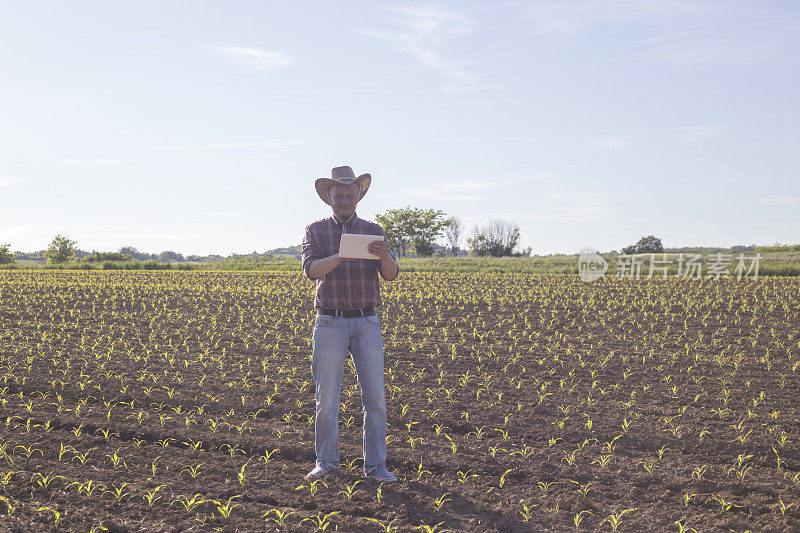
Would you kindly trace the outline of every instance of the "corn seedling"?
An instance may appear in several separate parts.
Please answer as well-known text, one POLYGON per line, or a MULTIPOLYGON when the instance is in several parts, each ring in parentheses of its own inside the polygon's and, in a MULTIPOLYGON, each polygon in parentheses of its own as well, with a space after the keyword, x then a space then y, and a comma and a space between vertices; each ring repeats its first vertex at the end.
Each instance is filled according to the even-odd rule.
POLYGON ((438 511, 440 511, 442 506, 447 502, 452 502, 451 498, 446 498, 446 497, 448 493, 444 493, 439 497, 435 499, 434 499, 432 503, 434 508, 438 511))
POLYGON ((321 480, 317 479, 309 482, 308 484, 303 484, 295 488, 295 490, 300 490, 304 488, 308 488, 310 494, 313 498, 315 496, 319 489, 318 485, 320 484, 328 488, 328 485, 321 480))
POLYGON ((682 523, 683 522, 679 520, 674 522, 676 526, 678 533, 688 533, 690 532, 697 533, 696 529, 682 523))
POLYGON ((654 460, 646 461, 640 461, 637 465, 641 465, 643 469, 652 475, 655 469, 655 467, 658 461, 657 459, 652 459, 654 460))
POLYGON ((573 518, 573 522, 575 526, 575 528, 580 528, 580 526, 584 518, 584 515, 589 514, 593 514, 590 512, 592 511, 585 510, 578 512, 573 518))
POLYGON ((232 503, 233 499, 242 497, 240 495, 236 495, 227 499, 226 503, 222 503, 216 500, 208 500, 215 504, 217 510, 223 518, 229 518, 231 513, 235 507, 240 506, 239 504, 232 503))
POLYGON ((524 522, 529 522, 533 516, 533 504, 529 507, 522 499, 520 502, 521 509, 519 513, 524 522))
POLYGON ((5 509, 5 513, 10 517, 14 514, 16 510, 16 506, 12 505, 10 501, 5 496, 0 495, 0 504, 2 504, 5 509))
POLYGON ((282 527, 286 525, 286 520, 290 515, 296 514, 294 510, 290 508, 286 508, 283 510, 275 509, 271 509, 262 515, 266 522, 271 522, 277 525, 282 527), (273 518, 273 512, 275 515, 273 518))
POLYGON ((189 474, 192 479, 196 479, 200 475, 201 471, 201 467, 204 466, 204 463, 201 463, 194 466, 189 466, 183 469, 179 473, 180 476, 185 472, 189 474))
POLYGON ((602 525, 608 523, 612 531, 617 532, 621 524, 622 517, 627 513, 634 511, 636 509, 626 509, 609 515, 599 524, 602 525))
POLYGON ((161 485, 150 491, 144 491, 141 493, 143 498, 147 503, 148 507, 152 507, 155 502, 159 500, 162 496, 157 496, 157 494, 162 488, 167 485, 161 485))
POLYGON ((126 491, 125 487, 131 484, 126 482, 119 487, 113 484, 111 489, 106 489, 104 493, 109 493, 119 502, 121 502, 123 498, 131 496, 130 492, 126 491))
POLYGON ((246 479, 245 469, 251 460, 250 458, 240 469, 237 473, 237 479, 241 486, 244 486, 246 479))
POLYGON ((505 479, 508 473, 513 472, 513 469, 507 469, 501 476, 499 480, 499 487, 502 489, 505 483, 505 479))
POLYGON ((325 531, 330 525, 329 518, 340 513, 339 511, 335 511, 325 514, 321 514, 314 517, 309 517, 301 520, 300 524, 301 524, 307 521, 315 525, 317 529, 321 531, 325 531))
POLYGON ((52 471, 46 476, 38 472, 34 473, 31 479, 31 484, 35 484, 45 489, 49 487, 50 483, 57 479, 65 479, 64 476, 57 475, 53 475, 52 471))
POLYGON ((398 531, 393 525, 397 519, 392 519, 389 523, 385 524, 379 520, 371 517, 366 517, 367 520, 377 525, 382 533, 394 533, 398 531))
POLYGON ((118 455, 118 450, 115 450, 113 454, 105 456, 109 459, 115 470, 124 466, 127 470, 127 465, 121 456, 118 455))
POLYGON ((61 519, 61 513, 54 509, 50 507, 40 507, 36 509, 38 512, 47 511, 51 513, 54 520, 54 524, 57 528, 61 524, 62 520, 61 519))
POLYGON ((567 480, 571 483, 577 485, 577 489, 585 498, 592 489, 591 484, 592 486, 593 482, 589 482, 584 484, 574 480, 567 480))
POLYGON ((184 508, 187 513, 193 512, 197 507, 201 505, 207 501, 201 494, 196 494, 190 498, 187 496, 182 496, 172 501, 172 503, 180 503, 184 508))
POLYGON ((348 500, 351 500, 354 495, 357 491, 357 486, 365 482, 359 480, 349 485, 345 485, 345 489, 336 494, 339 495, 345 495, 348 500))
POLYGON ((467 480, 468 482, 470 478, 479 477, 475 474, 471 474, 471 470, 467 470, 466 472, 458 471, 458 481, 463 484, 466 484, 467 480))
POLYGON ((438 528, 444 523, 442 522, 433 525, 423 524, 415 527, 414 529, 420 530, 424 533, 441 533, 442 530, 438 528))

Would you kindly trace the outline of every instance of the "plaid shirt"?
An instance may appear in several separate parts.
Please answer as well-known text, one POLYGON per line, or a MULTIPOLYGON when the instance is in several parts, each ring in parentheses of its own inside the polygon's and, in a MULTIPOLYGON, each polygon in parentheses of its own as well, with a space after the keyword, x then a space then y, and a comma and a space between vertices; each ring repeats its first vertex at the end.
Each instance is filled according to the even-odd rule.
MULTIPOLYGON (((344 261, 326 275, 316 279, 315 307, 328 308, 343 310, 381 305, 378 272, 383 276, 380 260, 368 259, 353 259, 344 261)), ((351 220, 344 224, 335 220, 333 216, 314 222, 306 227, 302 247, 302 267, 305 274, 310 280, 309 271, 312 260, 322 259, 338 253, 342 233, 360 234, 379 235, 385 237, 384 229, 378 224, 358 218, 354 211, 351 220)))

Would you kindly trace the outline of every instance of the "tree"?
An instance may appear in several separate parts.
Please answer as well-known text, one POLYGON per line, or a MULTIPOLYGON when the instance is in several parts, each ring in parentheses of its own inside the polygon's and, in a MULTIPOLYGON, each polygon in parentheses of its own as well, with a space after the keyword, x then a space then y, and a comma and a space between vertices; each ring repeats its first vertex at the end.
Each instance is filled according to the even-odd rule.
POLYGON ((446 221, 446 226, 444 230, 446 239, 451 248, 452 254, 455 258, 459 250, 459 247, 462 230, 462 224, 461 219, 455 216, 451 216, 446 221))
POLYGON ((128 261, 132 259, 131 255, 118 252, 101 252, 93 251, 92 253, 83 257, 83 260, 89 262, 114 261, 128 261))
POLYGON ((661 240, 652 235, 643 237, 635 244, 622 248, 622 254, 630 255, 631 254, 658 253, 663 253, 663 246, 661 240))
POLYGON ((383 227, 391 247, 396 255, 403 257, 412 249, 420 256, 431 256, 434 252, 433 242, 439 237, 446 223, 443 218, 445 214, 441 210, 414 208, 407 206, 406 208, 389 210, 384 213, 375 216, 376 221, 383 227))
POLYGON ((429 257, 433 255, 435 251, 433 244, 436 239, 440 236, 446 224, 444 217, 445 213, 440 210, 426 209, 413 209, 412 219, 414 226, 414 232, 412 237, 412 241, 416 255, 423 257, 429 257))
POLYGON ((157 255, 148 253, 140 252, 135 247, 131 246, 124 246, 119 249, 119 253, 130 255, 132 259, 143 261, 150 259, 157 259, 157 255))
POLYGON ((531 249, 527 248, 520 252, 514 252, 520 237, 520 231, 519 227, 516 223, 500 220, 492 219, 487 226, 473 228, 472 237, 467 241, 470 249, 474 255, 499 257, 508 256, 515 256, 530 255, 531 249))
POLYGON ((14 254, 10 250, 10 244, 0 244, 0 264, 7 264, 15 262, 15 258, 14 254))
POLYGON ((375 219, 383 228, 390 246, 396 255, 404 258, 411 245, 412 226, 410 214, 405 209, 391 209, 382 214, 376 214, 375 219))
POLYGON ((65 236, 57 235, 50 243, 46 252, 46 257, 47 263, 63 263, 68 261, 74 257, 75 253, 75 247, 76 241, 70 239, 65 236))
POLYGON ((172 261, 181 262, 185 261, 184 257, 180 254, 176 252, 172 251, 162 251, 158 256, 158 261, 164 263, 172 261))

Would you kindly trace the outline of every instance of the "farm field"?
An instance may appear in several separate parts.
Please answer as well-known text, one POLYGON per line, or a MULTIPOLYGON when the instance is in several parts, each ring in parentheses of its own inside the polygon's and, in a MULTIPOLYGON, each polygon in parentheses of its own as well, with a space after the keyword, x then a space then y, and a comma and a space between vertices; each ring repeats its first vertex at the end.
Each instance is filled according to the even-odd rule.
POLYGON ((756 280, 602 280, 586 285, 576 275, 402 272, 395 282, 382 282, 384 305, 379 309, 385 349, 388 421, 387 464, 400 483, 382 485, 361 476, 361 408, 354 366, 346 365, 340 413, 341 472, 312 485, 303 477, 314 465, 314 387, 310 366, 314 284, 298 272, 67 271, 0 270, 0 529, 12 531, 346 531, 800 531, 800 278, 760 278, 756 280))

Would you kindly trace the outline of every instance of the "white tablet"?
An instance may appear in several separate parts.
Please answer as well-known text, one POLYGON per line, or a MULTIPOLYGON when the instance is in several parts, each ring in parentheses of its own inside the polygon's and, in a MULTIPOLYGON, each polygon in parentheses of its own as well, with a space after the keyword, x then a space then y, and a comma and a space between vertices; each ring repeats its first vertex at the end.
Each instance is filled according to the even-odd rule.
POLYGON ((339 256, 345 258, 376 259, 381 259, 378 255, 370 253, 367 248, 369 243, 375 241, 384 241, 383 237, 379 235, 349 234, 344 233, 341 237, 339 252, 339 256))

